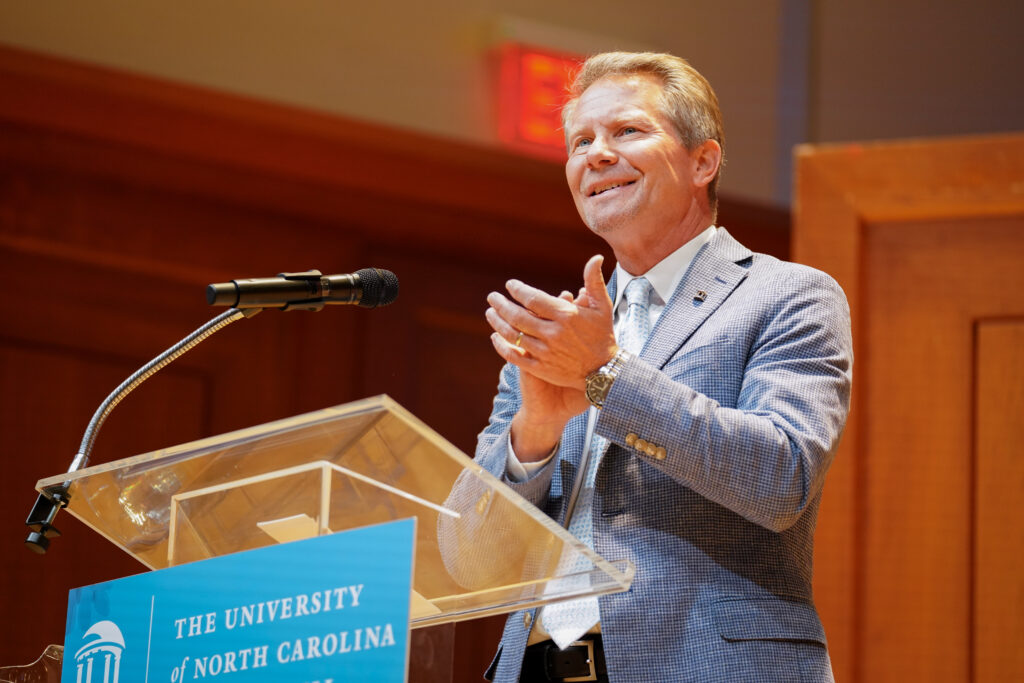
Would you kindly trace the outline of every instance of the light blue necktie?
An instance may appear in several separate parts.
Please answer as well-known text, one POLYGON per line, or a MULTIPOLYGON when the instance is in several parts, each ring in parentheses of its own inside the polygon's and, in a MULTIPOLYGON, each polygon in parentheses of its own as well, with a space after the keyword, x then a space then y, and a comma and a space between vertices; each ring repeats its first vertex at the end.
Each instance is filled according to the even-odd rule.
MULTIPOLYGON (((597 598, 588 597, 545 606, 542 615, 542 623, 554 642, 562 649, 578 639, 598 622, 600 618, 597 598)), ((651 332, 649 302, 652 286, 646 278, 635 278, 628 283, 623 293, 628 305, 624 323, 620 329, 620 346, 628 352, 638 355, 651 332)), ((577 499, 568 531, 586 545, 593 548, 593 504, 594 486, 599 463, 608 445, 608 441, 595 433, 592 437, 590 453, 582 486, 577 499)), ((567 569, 567 573, 578 573, 590 569, 590 562, 580 555, 576 562, 567 569)))

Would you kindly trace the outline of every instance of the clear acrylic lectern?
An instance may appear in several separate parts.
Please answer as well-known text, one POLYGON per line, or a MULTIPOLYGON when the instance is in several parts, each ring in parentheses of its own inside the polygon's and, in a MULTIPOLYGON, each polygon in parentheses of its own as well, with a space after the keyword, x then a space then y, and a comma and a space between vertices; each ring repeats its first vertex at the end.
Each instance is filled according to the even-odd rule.
MULTIPOLYGON (((411 620, 413 628, 496 614, 579 596, 627 591, 635 570, 628 560, 606 561, 388 397, 380 396, 44 479, 37 483, 38 491, 72 481, 69 512, 153 570, 230 553, 403 518, 417 517, 411 620)), ((310 561, 344 563, 346 557, 317 557, 310 561)))

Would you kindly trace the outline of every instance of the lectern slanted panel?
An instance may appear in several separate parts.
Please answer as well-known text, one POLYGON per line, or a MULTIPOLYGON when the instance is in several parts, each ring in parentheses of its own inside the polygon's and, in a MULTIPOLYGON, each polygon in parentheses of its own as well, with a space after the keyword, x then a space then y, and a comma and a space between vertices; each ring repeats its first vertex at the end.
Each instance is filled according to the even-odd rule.
MULTIPOLYGON (((412 624, 422 626, 493 614, 581 595, 610 593, 629 589, 634 569, 627 560, 607 562, 389 398, 381 396, 41 480, 40 491, 70 479, 73 483, 69 512, 152 569, 408 517, 418 518, 413 587, 412 624)), ((345 563, 345 557, 311 559, 311 561, 345 563)))

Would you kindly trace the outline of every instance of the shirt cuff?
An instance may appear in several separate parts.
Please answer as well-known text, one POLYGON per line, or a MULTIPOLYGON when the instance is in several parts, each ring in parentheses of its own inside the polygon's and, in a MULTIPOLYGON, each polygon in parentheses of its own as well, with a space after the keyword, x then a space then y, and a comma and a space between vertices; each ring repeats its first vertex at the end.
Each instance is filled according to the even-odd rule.
POLYGON ((506 472, 510 480, 516 483, 523 483, 543 468, 557 453, 559 448, 560 442, 556 445, 545 459, 533 462, 521 463, 516 456, 512 446, 511 435, 509 435, 507 441, 507 449, 506 472))

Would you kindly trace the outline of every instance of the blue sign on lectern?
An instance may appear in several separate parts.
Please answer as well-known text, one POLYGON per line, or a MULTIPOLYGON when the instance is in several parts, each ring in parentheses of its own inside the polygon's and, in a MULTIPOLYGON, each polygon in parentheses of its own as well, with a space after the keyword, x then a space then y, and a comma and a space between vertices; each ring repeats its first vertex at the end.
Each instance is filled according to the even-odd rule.
POLYGON ((409 614, 415 520, 409 519, 229 555, 76 589, 70 592, 62 680, 72 683, 181 683, 203 681, 222 683, 326 683, 361 682, 402 683, 407 677, 409 614))

